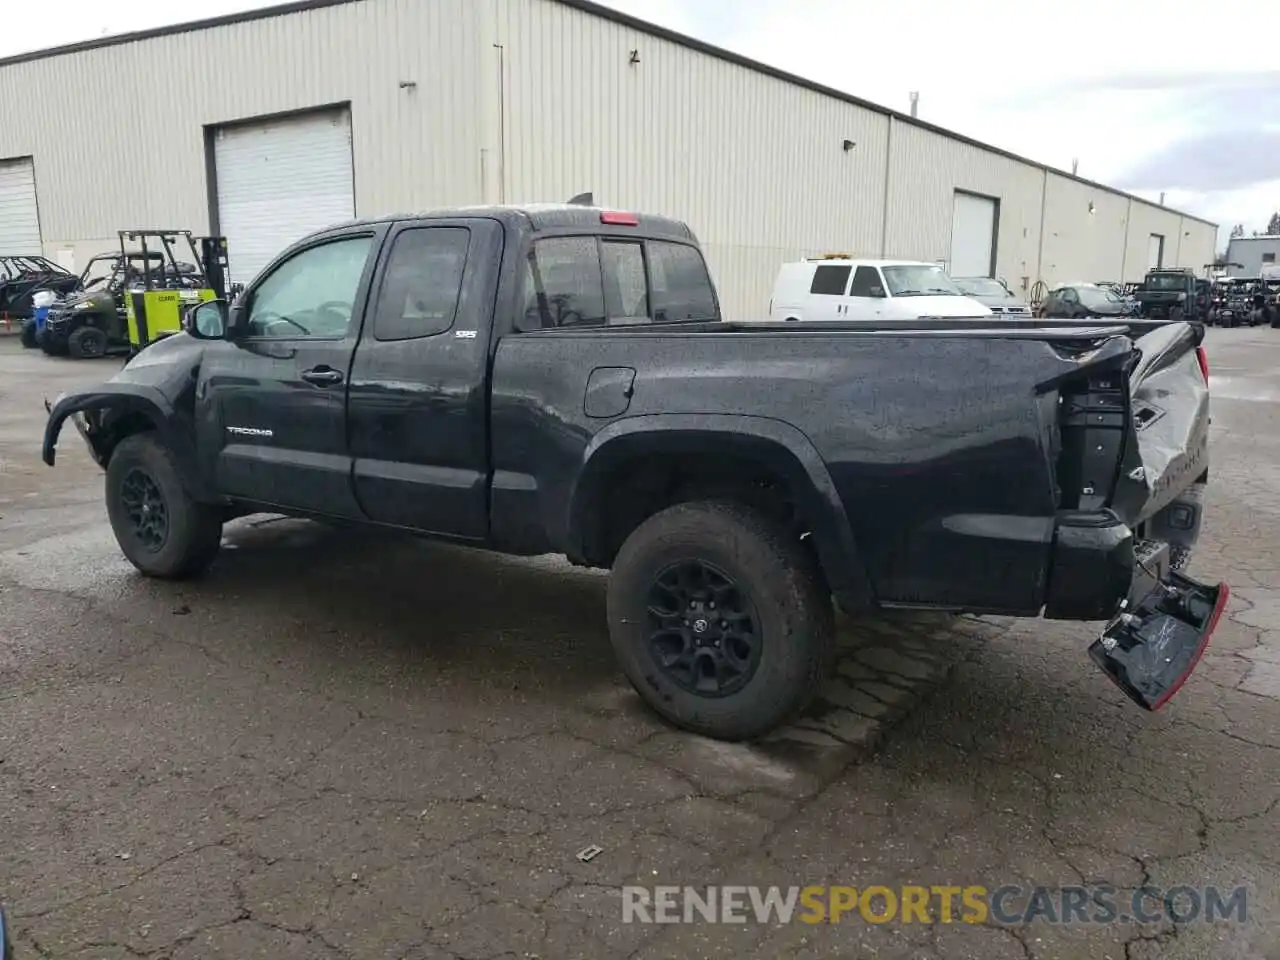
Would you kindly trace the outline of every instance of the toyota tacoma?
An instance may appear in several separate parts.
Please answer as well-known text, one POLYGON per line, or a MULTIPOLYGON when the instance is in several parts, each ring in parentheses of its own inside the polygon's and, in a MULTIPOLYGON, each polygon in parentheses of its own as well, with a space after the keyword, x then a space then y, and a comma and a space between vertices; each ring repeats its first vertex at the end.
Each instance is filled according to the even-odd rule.
POLYGON ((756 738, 800 712, 833 665, 833 599, 850 615, 895 607, 1104 622, 1088 630, 1091 657, 1141 708, 1158 709, 1192 672, 1226 602, 1226 586, 1199 584, 1181 570, 1198 533, 1208 466, 1209 395, 1202 326, 1184 322, 927 320, 864 324, 725 321, 696 237, 677 220, 573 205, 471 208, 351 223, 309 236, 281 254, 236 300, 193 307, 184 332, 149 346, 109 381, 52 403, 42 456, 52 466, 62 424, 70 417, 105 473, 106 511, 122 552, 143 574, 166 579, 197 575, 213 562, 228 518, 263 511, 400 530, 517 555, 564 554, 575 564, 608 569, 607 632, 626 676, 653 709, 679 726, 725 740, 756 738))

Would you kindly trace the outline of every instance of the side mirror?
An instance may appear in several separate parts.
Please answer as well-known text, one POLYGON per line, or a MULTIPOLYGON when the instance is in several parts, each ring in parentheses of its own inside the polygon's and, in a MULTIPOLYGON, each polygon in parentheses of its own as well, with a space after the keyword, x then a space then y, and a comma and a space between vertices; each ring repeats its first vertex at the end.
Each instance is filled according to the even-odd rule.
POLYGON ((225 339, 229 330, 228 317, 228 306, 226 301, 214 299, 189 307, 183 317, 183 329, 194 338, 205 340, 216 340, 225 339))

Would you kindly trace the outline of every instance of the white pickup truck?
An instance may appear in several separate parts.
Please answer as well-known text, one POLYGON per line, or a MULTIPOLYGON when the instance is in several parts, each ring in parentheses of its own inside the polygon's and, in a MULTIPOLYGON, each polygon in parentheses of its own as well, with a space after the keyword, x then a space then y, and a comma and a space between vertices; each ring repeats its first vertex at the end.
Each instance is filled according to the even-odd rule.
POLYGON ((770 320, 799 321, 827 320, 879 322, 899 320, 970 318, 990 317, 993 311, 976 300, 966 296, 938 264, 917 261, 857 260, 840 254, 786 263, 779 270, 770 305, 770 320))

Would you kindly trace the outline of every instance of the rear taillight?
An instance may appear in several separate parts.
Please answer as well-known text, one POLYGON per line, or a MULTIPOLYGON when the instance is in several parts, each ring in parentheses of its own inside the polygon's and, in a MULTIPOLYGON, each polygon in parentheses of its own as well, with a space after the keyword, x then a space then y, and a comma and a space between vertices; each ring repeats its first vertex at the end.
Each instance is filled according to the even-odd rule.
POLYGON ((1201 373, 1207 385, 1209 381, 1209 365, 1206 351, 1203 345, 1196 348, 1196 356, 1200 367, 1201 373))

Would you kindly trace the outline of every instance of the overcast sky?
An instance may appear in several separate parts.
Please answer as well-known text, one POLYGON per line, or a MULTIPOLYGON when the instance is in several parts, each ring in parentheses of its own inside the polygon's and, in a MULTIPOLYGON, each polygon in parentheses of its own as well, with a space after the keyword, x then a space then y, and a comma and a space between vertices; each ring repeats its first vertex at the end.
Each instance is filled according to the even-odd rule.
MULTIPOLYGON (((1154 199, 1165 190, 1166 203, 1221 223, 1223 238, 1233 222, 1260 231, 1280 202, 1280 5, 1259 0, 1228 0, 1208 6, 1168 0, 1079 0, 1070 6, 997 0, 918 0, 914 3, 837 0, 605 0, 607 5, 864 98, 906 111, 909 91, 919 90, 921 118, 1066 170, 1078 158, 1079 174, 1154 199)), ((0 31, 0 55, 266 5, 250 0, 47 0, 32 4, 9 0, 0 31)))

